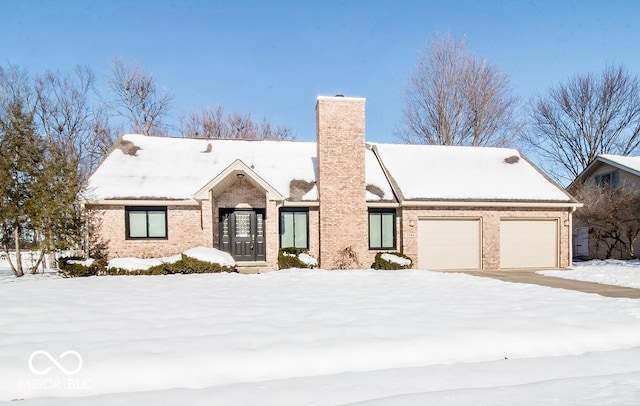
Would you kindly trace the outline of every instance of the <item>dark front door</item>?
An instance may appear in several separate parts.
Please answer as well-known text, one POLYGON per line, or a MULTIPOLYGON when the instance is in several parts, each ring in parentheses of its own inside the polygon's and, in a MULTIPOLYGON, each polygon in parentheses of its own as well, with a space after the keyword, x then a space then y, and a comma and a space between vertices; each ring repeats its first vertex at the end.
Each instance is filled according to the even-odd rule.
POLYGON ((221 209, 220 214, 219 235, 220 233, 220 248, 224 251, 228 252, 233 256, 236 261, 256 261, 265 260, 264 235, 264 210, 235 210, 221 209))

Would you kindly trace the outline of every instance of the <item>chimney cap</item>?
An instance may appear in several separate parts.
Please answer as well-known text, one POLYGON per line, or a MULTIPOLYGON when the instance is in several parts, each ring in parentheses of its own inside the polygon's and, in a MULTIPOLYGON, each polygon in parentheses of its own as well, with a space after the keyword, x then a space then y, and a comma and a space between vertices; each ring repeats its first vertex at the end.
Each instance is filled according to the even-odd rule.
POLYGON ((338 98, 343 100, 340 101, 357 101, 362 102, 366 101, 366 98, 358 97, 346 97, 342 95, 338 94, 340 95, 332 96, 317 96, 317 101, 324 100, 334 100, 338 98))
POLYGON ((344 95, 342 94, 336 94, 335 97, 344 97, 344 95))

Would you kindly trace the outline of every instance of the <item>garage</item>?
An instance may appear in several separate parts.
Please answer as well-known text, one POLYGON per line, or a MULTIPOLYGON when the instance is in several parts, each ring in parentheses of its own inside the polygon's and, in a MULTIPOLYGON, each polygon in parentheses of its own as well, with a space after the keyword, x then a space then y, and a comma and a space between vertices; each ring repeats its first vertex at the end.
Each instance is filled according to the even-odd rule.
POLYGON ((477 218, 460 218, 458 219, 420 219, 418 223, 418 268, 423 269, 437 270, 472 269, 481 269, 481 221, 477 218))
POLYGON ((500 269, 526 268, 556 268, 558 264, 558 219, 501 219, 500 224, 500 269))

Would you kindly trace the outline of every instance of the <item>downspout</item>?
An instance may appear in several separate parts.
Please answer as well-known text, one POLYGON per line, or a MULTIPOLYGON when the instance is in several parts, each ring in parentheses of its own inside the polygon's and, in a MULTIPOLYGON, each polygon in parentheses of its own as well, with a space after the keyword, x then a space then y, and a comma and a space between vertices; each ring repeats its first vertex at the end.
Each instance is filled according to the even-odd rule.
POLYGON ((568 235, 569 247, 568 254, 569 252, 568 264, 568 268, 572 268, 573 250, 573 213, 578 209, 574 206, 572 206, 569 211, 569 216, 568 223, 569 221, 568 230, 568 235))

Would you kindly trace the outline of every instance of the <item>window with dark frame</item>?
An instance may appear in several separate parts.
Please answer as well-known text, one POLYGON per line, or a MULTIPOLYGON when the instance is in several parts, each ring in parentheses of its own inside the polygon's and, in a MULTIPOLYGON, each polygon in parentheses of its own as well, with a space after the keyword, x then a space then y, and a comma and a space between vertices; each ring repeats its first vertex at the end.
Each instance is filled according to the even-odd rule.
POLYGON ((125 219, 126 239, 167 239, 167 207, 125 207, 125 219))
POLYGON ((396 249, 396 213, 395 209, 369 209, 369 249, 396 249))
POLYGON ((597 175, 594 178, 596 184, 600 187, 608 186, 612 188, 618 188, 618 172, 616 171, 614 172, 610 172, 605 174, 597 175))
POLYGON ((309 249, 308 238, 308 208, 282 208, 280 212, 280 248, 284 248, 293 247, 303 249, 309 249))

